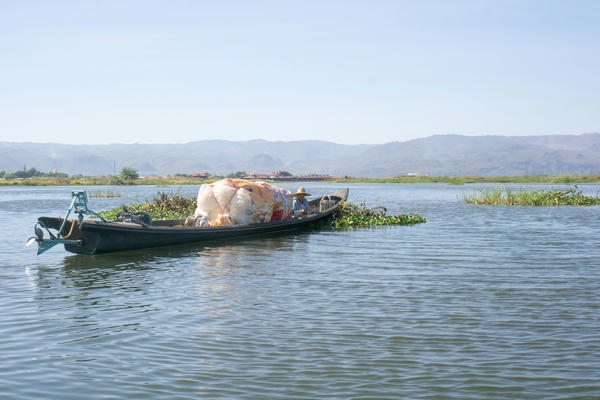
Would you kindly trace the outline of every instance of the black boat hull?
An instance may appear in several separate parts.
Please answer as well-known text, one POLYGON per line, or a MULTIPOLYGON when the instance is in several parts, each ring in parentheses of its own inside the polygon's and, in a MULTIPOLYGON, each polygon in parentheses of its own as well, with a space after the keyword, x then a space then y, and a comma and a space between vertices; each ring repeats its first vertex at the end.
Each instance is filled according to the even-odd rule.
MULTIPOLYGON (((236 238, 257 235, 282 233, 308 229, 330 218, 347 198, 348 188, 328 196, 336 204, 324 212, 287 220, 230 227, 218 227, 198 228, 182 226, 183 221, 158 221, 148 227, 136 223, 95 221, 85 220, 81 222, 74 220, 67 223, 64 230, 68 230, 70 240, 77 241, 77 244, 64 244, 65 250, 78 254, 97 254, 144 248, 203 242, 236 238)), ((41 217, 37 219, 49 228, 59 229, 63 221, 63 218, 47 217, 41 217)), ((310 201, 312 208, 317 210, 320 198, 310 201)))

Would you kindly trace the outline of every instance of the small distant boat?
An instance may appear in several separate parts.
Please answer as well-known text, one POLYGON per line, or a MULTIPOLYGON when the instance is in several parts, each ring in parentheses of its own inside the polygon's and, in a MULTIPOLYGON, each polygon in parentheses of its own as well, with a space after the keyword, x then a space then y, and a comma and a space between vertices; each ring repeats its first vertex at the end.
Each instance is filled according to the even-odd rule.
POLYGON ((145 221, 133 219, 129 222, 83 219, 83 215, 89 214, 99 216, 87 208, 87 194, 83 191, 74 191, 71 205, 65 218, 55 217, 39 217, 34 230, 36 235, 29 239, 27 245, 38 242, 38 255, 58 244, 63 244, 66 251, 78 254, 96 254, 189 243, 199 243, 217 240, 235 239, 248 236, 289 232, 307 229, 333 217, 333 215, 346 200, 348 195, 348 187, 337 192, 308 201, 312 211, 306 216, 300 216, 285 220, 236 226, 198 227, 183 226, 184 220, 145 221), (67 219, 72 210, 79 215, 78 219, 67 219), (327 200, 327 206, 323 207, 321 203, 322 198, 327 200), (46 232, 50 238, 43 238, 46 232))

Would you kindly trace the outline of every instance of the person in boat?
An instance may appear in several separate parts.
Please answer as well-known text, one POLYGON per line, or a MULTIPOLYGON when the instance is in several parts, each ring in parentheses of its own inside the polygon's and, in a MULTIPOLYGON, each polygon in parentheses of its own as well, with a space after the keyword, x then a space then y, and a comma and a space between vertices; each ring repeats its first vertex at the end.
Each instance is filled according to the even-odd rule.
POLYGON ((294 215, 299 214, 305 215, 311 211, 309 204, 305 197, 311 195, 310 193, 306 193, 304 187, 299 187, 296 193, 293 194, 294 198, 293 205, 294 215))

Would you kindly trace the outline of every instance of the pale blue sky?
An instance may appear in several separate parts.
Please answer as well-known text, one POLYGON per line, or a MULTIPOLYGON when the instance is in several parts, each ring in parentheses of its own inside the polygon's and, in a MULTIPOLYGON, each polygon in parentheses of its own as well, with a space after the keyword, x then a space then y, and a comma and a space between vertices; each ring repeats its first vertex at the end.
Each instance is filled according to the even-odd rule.
POLYGON ((284 140, 319 139, 348 144, 400 141, 437 134, 504 135, 576 134, 600 131, 600 1, 127 1, 22 1, 0 0, 0 141, 20 141, 74 143, 177 143, 207 139, 245 140, 250 139, 284 140))

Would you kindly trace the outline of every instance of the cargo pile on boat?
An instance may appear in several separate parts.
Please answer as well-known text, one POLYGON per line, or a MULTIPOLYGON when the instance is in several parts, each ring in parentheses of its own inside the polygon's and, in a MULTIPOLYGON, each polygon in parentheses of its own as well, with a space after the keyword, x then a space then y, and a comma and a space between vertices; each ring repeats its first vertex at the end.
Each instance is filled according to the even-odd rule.
POLYGON ((254 182, 238 179, 231 179, 227 178, 210 184, 201 185, 197 198, 197 206, 194 214, 186 219, 185 225, 198 227, 209 226, 234 226, 284 220, 291 218, 293 214, 293 197, 289 191, 265 182, 254 182))
MULTIPOLYGON (((184 225, 196 227, 213 226, 235 226, 274 221, 287 220, 293 216, 293 196, 289 191, 265 182, 254 182, 238 179, 231 179, 227 178, 210 184, 203 184, 200 188, 196 199, 188 199, 178 194, 159 193, 157 197, 151 202, 143 204, 138 203, 128 207, 129 212, 143 211, 148 213, 154 220, 177 219, 185 219, 184 225)), ((113 220, 122 209, 119 208, 99 213, 102 217, 108 220, 113 220)))

